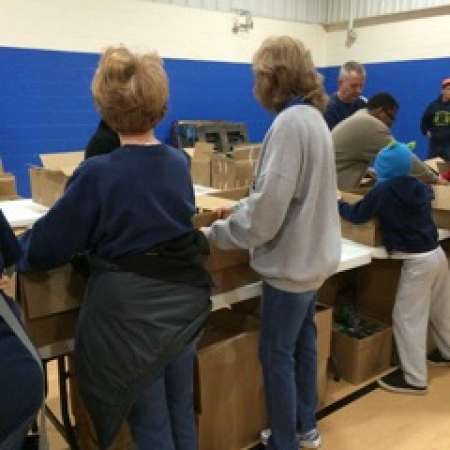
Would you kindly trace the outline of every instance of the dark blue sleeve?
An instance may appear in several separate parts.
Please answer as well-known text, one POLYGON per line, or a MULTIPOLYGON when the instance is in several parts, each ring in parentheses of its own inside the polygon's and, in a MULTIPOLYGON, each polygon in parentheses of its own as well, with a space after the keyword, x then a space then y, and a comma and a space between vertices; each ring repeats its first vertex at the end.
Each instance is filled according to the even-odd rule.
POLYGON ((23 257, 18 266, 18 271, 41 270, 47 270, 69 262, 75 254, 87 251, 92 245, 92 241, 99 218, 101 205, 96 187, 96 178, 92 171, 85 171, 82 165, 68 181, 64 195, 55 204, 46 215, 39 219, 29 231, 20 237, 20 242, 23 252, 23 257))
POLYGON ((331 130, 336 126, 339 121, 339 117, 335 108, 334 105, 330 105, 330 107, 325 111, 324 116, 326 122, 330 130, 331 130))
POLYGON ((21 253, 20 247, 12 229, 4 216, 2 211, 0 209, 0 272, 3 272, 4 269, 14 264, 19 260, 21 253))
POLYGON ((361 224, 367 222, 376 216, 381 204, 381 188, 374 187, 362 200, 352 205, 351 205, 343 201, 339 201, 339 212, 342 218, 354 224, 361 224))

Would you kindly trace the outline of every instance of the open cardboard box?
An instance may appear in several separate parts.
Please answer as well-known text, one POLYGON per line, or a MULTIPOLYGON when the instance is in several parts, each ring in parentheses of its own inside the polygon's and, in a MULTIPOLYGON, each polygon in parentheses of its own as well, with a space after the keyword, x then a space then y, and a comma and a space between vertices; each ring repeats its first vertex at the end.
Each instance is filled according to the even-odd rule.
POLYGON ((64 191, 67 181, 81 162, 84 160, 84 151, 75 151, 73 152, 68 152, 48 154, 41 154, 40 158, 42 162, 42 167, 32 166, 30 170, 31 191, 33 201, 48 207, 52 207, 57 200, 61 197, 64 191))
MULTIPOLYGON (((381 232, 379 226, 378 220, 375 219, 363 224, 354 224, 341 218, 341 232, 343 237, 359 243, 374 247, 383 245, 381 232)), ((367 189, 360 189, 362 190, 351 192, 341 192, 342 200, 350 204, 353 204, 359 201, 363 198, 364 193, 368 191, 367 189)))
POLYGON ((214 145, 209 143, 198 141, 193 149, 184 149, 191 157, 191 176, 194 184, 205 186, 212 186, 211 179, 211 163, 214 153, 214 145))
POLYGON ((261 148, 261 144, 245 144, 234 147, 234 151, 226 154, 220 153, 214 154, 211 165, 212 177, 212 187, 222 190, 227 190, 239 188, 245 188, 249 186, 253 179, 255 166, 260 154, 261 148))
POLYGON ((433 185, 435 197, 432 203, 433 211, 433 218, 438 228, 450 229, 450 184, 448 185, 433 185))
POLYGON ((364 316, 364 318, 373 322, 383 325, 382 329, 367 337, 360 339, 347 335, 339 331, 333 330, 332 335, 332 353, 336 363, 338 372, 344 380, 354 384, 359 384, 386 370, 390 367, 392 352, 392 328, 385 324, 364 316))

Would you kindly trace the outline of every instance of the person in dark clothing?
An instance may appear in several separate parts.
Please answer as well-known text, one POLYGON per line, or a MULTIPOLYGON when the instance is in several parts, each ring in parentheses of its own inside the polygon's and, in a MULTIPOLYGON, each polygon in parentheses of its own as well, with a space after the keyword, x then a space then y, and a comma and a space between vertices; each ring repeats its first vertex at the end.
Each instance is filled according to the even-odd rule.
POLYGON ((113 129, 109 127, 107 123, 102 119, 99 124, 94 134, 90 139, 86 147, 85 152, 85 160, 91 157, 109 153, 116 149, 116 148, 120 147, 120 140, 118 135, 113 129))
POLYGON ((367 106, 367 99, 361 95, 363 90, 366 79, 366 72, 364 66, 354 61, 350 61, 342 65, 339 73, 338 86, 338 91, 330 96, 330 99, 326 110, 324 116, 329 128, 331 130, 339 123, 357 111, 367 106))
POLYGON ((157 54, 137 55, 122 47, 108 49, 102 57, 92 84, 93 95, 103 118, 119 135, 121 146, 108 154, 90 158, 83 162, 68 181, 64 195, 33 227, 21 240, 25 254, 20 269, 47 269, 67 262, 76 254, 87 252, 91 270, 84 302, 81 308, 75 342, 75 361, 81 394, 95 426, 101 449, 109 449, 123 421, 127 419, 138 450, 197 450, 193 406, 193 367, 196 340, 210 312, 210 278, 200 262, 210 249, 202 233, 193 229, 192 218, 195 212, 194 194, 187 157, 181 152, 158 141, 152 130, 165 114, 168 95, 167 77, 157 54))
POLYGON ((429 158, 440 157, 447 161, 450 161, 450 78, 447 78, 442 81, 441 88, 441 95, 434 101, 429 104, 422 117, 420 126, 423 134, 428 136, 429 140, 429 158))
POLYGON ((393 331, 402 370, 388 375, 378 380, 380 386, 392 392, 415 394, 425 394, 427 390, 426 348, 428 324, 429 319, 431 323, 430 329, 438 349, 427 357, 430 364, 450 366, 450 285, 448 261, 445 254, 438 243, 438 232, 431 216, 433 193, 431 187, 408 174, 412 163, 412 153, 406 145, 394 142, 380 152, 374 162, 374 167, 378 177, 377 185, 359 202, 353 205, 339 201, 339 211, 343 218, 354 223, 364 223, 375 217, 379 219, 380 227, 385 247, 392 257, 403 260, 401 275, 397 291, 393 313, 393 331))
POLYGON ((15 303, 3 290, 8 283, 4 270, 17 262, 20 256, 20 249, 15 236, 4 216, 0 210, 0 362, 1 366, 0 375, 0 450, 20 450, 27 434, 43 401, 43 376, 39 359, 34 349, 26 336, 21 324, 19 312, 15 303))

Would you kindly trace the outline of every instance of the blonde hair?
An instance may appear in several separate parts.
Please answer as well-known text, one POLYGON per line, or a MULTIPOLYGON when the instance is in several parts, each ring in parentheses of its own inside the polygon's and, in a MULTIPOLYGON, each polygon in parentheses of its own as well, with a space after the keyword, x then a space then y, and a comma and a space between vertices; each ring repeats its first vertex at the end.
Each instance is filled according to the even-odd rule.
POLYGON ((118 133, 125 134, 144 133, 153 128, 164 116, 167 109, 168 95, 168 80, 160 58, 156 53, 136 54, 122 46, 108 48, 101 57, 96 73, 93 79, 91 87, 95 102, 103 119, 118 133))
POLYGON ((255 76, 254 94, 260 103, 269 110, 279 112, 290 99, 300 96, 320 110, 324 111, 328 102, 328 98, 322 83, 322 77, 317 71, 312 60, 310 52, 301 41, 287 36, 267 38, 253 56, 253 69, 255 76))

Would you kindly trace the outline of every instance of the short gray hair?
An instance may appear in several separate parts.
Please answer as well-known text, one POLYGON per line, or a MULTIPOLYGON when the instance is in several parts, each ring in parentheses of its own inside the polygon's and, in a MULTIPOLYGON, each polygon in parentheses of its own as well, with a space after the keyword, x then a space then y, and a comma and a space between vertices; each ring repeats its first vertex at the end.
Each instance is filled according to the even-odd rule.
POLYGON ((363 77, 365 80, 366 76, 366 71, 363 65, 355 61, 348 61, 341 66, 339 73, 339 80, 349 75, 349 73, 353 71, 357 73, 363 77))

